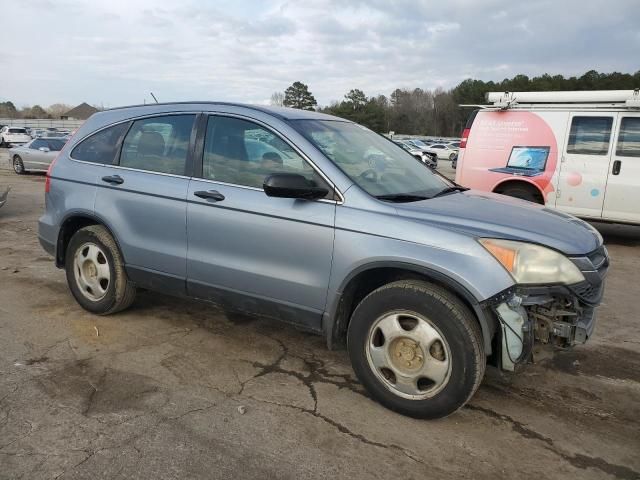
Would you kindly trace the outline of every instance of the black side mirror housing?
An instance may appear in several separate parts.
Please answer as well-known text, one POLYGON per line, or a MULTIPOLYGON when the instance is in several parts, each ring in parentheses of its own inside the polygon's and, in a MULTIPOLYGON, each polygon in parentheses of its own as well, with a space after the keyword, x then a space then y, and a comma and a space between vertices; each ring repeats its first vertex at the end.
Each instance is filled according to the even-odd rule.
POLYGON ((302 175, 291 173, 274 173, 264 179, 263 188, 267 196, 274 197, 313 200, 323 198, 330 192, 326 188, 313 185, 302 175))

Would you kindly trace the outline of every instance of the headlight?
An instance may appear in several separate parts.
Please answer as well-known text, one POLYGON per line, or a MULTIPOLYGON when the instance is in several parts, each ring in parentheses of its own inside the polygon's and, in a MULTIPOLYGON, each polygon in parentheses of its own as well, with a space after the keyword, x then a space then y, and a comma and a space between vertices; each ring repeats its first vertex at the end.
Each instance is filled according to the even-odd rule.
POLYGON ((544 284, 553 283, 574 284, 585 280, 581 271, 565 256, 553 250, 534 244, 508 240, 483 238, 478 240, 500 263, 511 275, 518 284, 544 284))

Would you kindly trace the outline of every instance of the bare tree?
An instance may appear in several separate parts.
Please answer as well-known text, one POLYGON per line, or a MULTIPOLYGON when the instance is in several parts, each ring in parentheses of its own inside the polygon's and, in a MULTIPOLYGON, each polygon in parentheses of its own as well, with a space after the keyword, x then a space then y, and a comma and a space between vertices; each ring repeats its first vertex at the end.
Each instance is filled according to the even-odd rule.
POLYGON ((271 96, 270 100, 270 104, 273 106, 284 106, 284 100, 285 96, 283 92, 274 92, 271 96))
POLYGON ((62 103, 57 103, 49 106, 46 110, 53 119, 58 119, 67 112, 73 108, 72 106, 62 103))

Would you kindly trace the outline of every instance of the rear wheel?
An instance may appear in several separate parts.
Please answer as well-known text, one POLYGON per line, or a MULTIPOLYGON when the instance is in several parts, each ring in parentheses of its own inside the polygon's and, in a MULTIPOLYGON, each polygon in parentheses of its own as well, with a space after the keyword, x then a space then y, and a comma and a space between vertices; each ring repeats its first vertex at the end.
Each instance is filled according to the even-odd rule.
POLYGON ((540 204, 545 204, 540 193, 532 187, 522 184, 524 185, 511 185, 506 187, 498 192, 496 192, 501 194, 540 204))
POLYGON ((20 156, 16 155, 15 155, 13 159, 13 168, 15 173, 21 175, 25 173, 26 171, 22 160, 20 156))
POLYGON ((453 159, 458 155, 455 153, 451 153, 449 156, 449 160, 453 161, 453 159))
POLYGON ((372 397, 388 408, 403 414, 418 418, 439 418, 450 414, 463 406, 477 389, 484 374, 486 360, 479 326, 470 311, 452 294, 438 286, 423 281, 407 280, 390 283, 370 293, 356 308, 348 328, 348 348, 354 371, 372 397))
POLYGON ((104 226, 94 225, 79 229, 71 239, 68 246, 65 259, 65 266, 68 285, 77 302, 84 308, 93 313, 106 315, 123 310, 130 306, 135 297, 136 289, 134 284, 130 282, 124 269, 124 264, 116 242, 104 226))

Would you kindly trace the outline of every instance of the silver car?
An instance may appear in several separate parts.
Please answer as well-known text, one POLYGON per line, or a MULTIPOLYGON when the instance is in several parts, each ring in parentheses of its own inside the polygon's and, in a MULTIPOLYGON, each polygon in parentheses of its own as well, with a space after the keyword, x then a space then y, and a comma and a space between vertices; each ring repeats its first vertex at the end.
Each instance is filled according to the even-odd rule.
POLYGON ((44 187, 46 208, 39 222, 39 242, 65 272, 71 293, 83 308, 97 315, 113 314, 132 305, 138 288, 211 302, 228 311, 280 320, 324 336, 329 348, 347 348, 355 373, 373 399, 394 410, 414 417, 433 418, 446 416, 464 405, 478 388, 488 364, 512 371, 531 360, 533 347, 559 348, 585 342, 593 333, 596 308, 601 301, 609 260, 601 235, 586 223, 569 215, 506 196, 468 190, 431 171, 395 143, 357 124, 322 113, 282 108, 206 102, 150 105, 115 109, 94 114, 68 142, 49 171, 44 187))
POLYGON ((21 146, 15 147, 10 150, 10 158, 15 173, 20 174, 30 171, 46 171, 52 162, 66 143, 66 139, 62 138, 37 138, 21 146))

